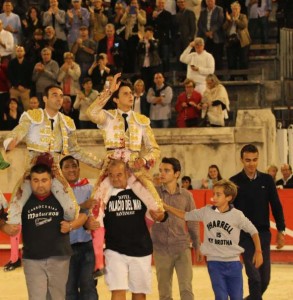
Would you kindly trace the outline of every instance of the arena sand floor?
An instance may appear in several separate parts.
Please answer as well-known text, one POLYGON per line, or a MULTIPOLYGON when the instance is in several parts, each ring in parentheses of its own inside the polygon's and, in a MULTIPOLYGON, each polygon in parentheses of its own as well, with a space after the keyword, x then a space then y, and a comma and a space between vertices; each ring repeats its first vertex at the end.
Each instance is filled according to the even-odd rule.
MULTIPOLYGON (((293 264, 272 264, 272 275, 271 282, 268 289, 264 295, 263 300, 293 300, 293 264)), ((23 268, 19 268, 10 272, 4 272, 2 267, 0 273, 0 300, 28 300, 23 268)), ((193 283, 194 291, 196 300, 210 300, 214 299, 213 293, 210 282, 207 270, 205 266, 196 266, 192 268, 194 274, 193 283)), ((103 276, 99 281, 98 288, 100 300, 110 300, 110 294, 104 282, 103 276)), ((159 300, 158 296, 156 282, 155 270, 153 267, 153 293, 147 296, 147 300, 159 300)), ((174 275, 173 296, 173 300, 178 300, 180 299, 178 290, 177 279, 174 275)), ((247 283, 246 276, 244 273, 244 295, 247 295, 247 283)), ((130 292, 126 299, 131 299, 130 292)))

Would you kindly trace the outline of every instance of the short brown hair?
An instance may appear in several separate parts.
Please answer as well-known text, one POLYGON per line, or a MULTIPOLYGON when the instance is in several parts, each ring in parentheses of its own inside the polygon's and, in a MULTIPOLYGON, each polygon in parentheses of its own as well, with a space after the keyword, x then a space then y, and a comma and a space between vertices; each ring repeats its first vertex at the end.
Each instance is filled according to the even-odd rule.
POLYGON ((226 197, 229 196, 233 197, 232 198, 230 202, 232 202, 235 198, 237 196, 237 192, 238 188, 237 187, 232 181, 224 179, 222 179, 214 183, 213 187, 222 187, 223 189, 223 191, 226 197))

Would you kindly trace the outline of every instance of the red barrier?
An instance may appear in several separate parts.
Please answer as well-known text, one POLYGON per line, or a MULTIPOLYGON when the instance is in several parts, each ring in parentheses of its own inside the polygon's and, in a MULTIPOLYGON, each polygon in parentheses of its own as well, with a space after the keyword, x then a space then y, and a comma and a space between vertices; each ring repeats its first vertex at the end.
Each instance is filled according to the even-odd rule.
MULTIPOLYGON (((287 190, 279 190, 278 191, 283 207, 287 231, 285 242, 286 245, 293 245, 293 237, 291 233, 293 229, 293 190, 287 190)), ((212 196, 212 190, 191 190, 197 208, 200 208, 207 204, 211 204, 210 200, 212 196)), ((9 237, 6 235, 0 232, 0 244, 9 244, 9 237)), ((273 228, 271 228, 272 234, 272 243, 274 246, 276 239, 276 230, 273 228)), ((9 193, 3 193, 8 201, 10 200, 11 194, 9 193)), ((200 228, 201 234, 201 240, 203 237, 203 227, 201 222, 200 228)), ((271 220, 274 224, 274 219, 271 213, 271 220)))

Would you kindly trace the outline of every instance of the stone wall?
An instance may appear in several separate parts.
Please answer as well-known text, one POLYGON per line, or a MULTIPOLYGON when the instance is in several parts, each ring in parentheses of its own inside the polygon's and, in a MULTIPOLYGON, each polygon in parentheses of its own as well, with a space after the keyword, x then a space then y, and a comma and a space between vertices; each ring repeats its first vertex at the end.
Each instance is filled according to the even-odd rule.
MULTIPOLYGON (((226 178, 241 170, 240 153, 242 146, 248 143, 253 143, 259 148, 260 154, 260 158, 259 169, 264 171, 269 163, 278 163, 276 160, 275 123, 275 119, 270 109, 260 109, 256 110, 239 110, 236 122, 236 127, 213 128, 171 129, 156 129, 154 130, 158 144, 160 145, 162 156, 173 156, 179 159, 182 164, 182 175, 190 175, 194 182, 206 177, 208 166, 212 164, 217 164, 221 171, 223 177, 226 178)), ((27 150, 24 143, 20 143, 15 150, 4 154, 5 159, 12 164, 9 168, 0 172, 0 189, 4 192, 11 192, 16 182, 22 175, 28 162, 27 150)), ((77 133, 79 143, 83 149, 103 157, 105 153, 101 134, 99 130, 79 130, 77 133)), ((97 170, 96 170, 81 163, 81 177, 97 178, 97 170)), ((0 136, 1 145, 6 132, 1 131, 0 136)), ((153 172, 157 172, 158 168, 158 163, 154 168, 153 172)))

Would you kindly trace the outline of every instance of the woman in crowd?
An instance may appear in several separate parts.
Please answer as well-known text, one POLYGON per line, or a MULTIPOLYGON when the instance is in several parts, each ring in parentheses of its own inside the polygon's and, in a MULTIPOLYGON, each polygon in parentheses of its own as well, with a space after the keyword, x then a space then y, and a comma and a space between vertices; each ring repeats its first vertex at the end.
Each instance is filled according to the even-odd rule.
POLYGON ((181 187, 186 189, 188 190, 192 190, 193 188, 193 187, 191 183, 191 177, 187 176, 183 176, 181 180, 181 187))
POLYGON ((64 63, 60 68, 57 80, 61 85, 64 94, 69 95, 71 97, 73 104, 78 90, 80 90, 79 79, 81 75, 81 70, 79 64, 77 64, 74 60, 74 54, 70 52, 65 52, 63 58, 64 56, 64 63))
POLYGON ((85 77, 82 84, 83 89, 82 90, 78 92, 76 99, 73 105, 73 108, 79 110, 79 125, 80 129, 95 129, 98 127, 93 123, 91 122, 86 113, 86 111, 90 105, 94 102, 99 95, 99 92, 93 89, 93 85, 92 80, 90 77, 85 77))
POLYGON ((203 93, 202 104, 202 119, 207 117, 207 121, 210 126, 214 127, 218 127, 225 126, 225 119, 228 119, 228 111, 230 110, 229 105, 230 104, 227 92, 225 87, 221 84, 216 75, 210 73, 206 78, 206 82, 207 86, 205 92, 203 93))
POLYGON ((8 106, 6 110, 3 114, 3 119, 1 129, 4 130, 12 130, 16 125, 17 127, 21 114, 18 101, 14 98, 10 98, 9 103, 8 101, 8 106))
POLYGON ((175 108, 178 114, 176 123, 178 128, 195 127, 199 125, 200 120, 200 116, 201 104, 200 104, 202 97, 200 93, 195 90, 195 82, 190 79, 186 79, 184 82, 185 91, 180 94, 179 95, 176 103, 175 108))
POLYGON ((32 6, 28 9, 27 16, 26 18, 22 20, 23 32, 24 35, 26 39, 32 39, 35 31, 37 29, 43 29, 42 22, 40 15, 40 13, 36 7, 32 6))
POLYGON ((40 16, 40 12, 39 11, 35 6, 31 6, 28 11, 27 13, 27 17, 23 20, 22 19, 23 35, 24 35, 26 39, 32 39, 35 31, 37 29, 43 29, 42 20, 40 16))
MULTIPOLYGON (((227 39, 227 44, 226 48, 228 63, 228 68, 233 70, 240 69, 248 69, 248 64, 249 46, 251 41, 248 29, 248 20, 246 15, 240 13, 241 5, 237 2, 233 2, 231 6, 232 13, 230 15, 227 11, 226 16, 226 20, 223 26, 226 33, 227 39)), ((244 75, 242 79, 247 79, 244 75)), ((231 80, 235 79, 232 75, 231 80)))
POLYGON ((150 104, 147 102, 145 89, 145 85, 143 80, 141 79, 139 79, 135 81, 134 86, 134 98, 133 111, 140 113, 148 117, 149 117, 150 108, 150 104))
POLYGON ((222 179, 222 177, 219 169, 217 165, 213 164, 214 165, 210 165, 208 169, 208 175, 206 179, 202 179, 202 189, 212 189, 214 183, 222 179))
POLYGON ((272 177, 275 183, 277 180, 277 178, 276 178, 278 171, 278 167, 275 165, 269 165, 267 169, 267 173, 272 176, 272 177))
POLYGON ((138 58, 138 66, 141 72, 141 76, 145 84, 147 91, 153 83, 153 79, 155 74, 161 71, 162 65, 161 59, 158 52, 159 46, 159 41, 153 37, 154 33, 153 27, 147 25, 145 28, 144 34, 140 32, 138 34, 139 40, 137 48, 138 58))

